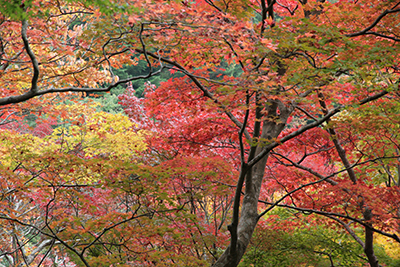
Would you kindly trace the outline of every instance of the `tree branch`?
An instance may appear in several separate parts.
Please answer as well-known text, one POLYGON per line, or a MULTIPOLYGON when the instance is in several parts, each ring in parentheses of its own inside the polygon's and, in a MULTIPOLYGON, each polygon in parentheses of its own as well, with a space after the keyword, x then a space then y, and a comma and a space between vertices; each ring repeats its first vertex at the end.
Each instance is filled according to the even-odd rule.
MULTIPOLYGON (((325 122, 336 114, 340 112, 345 106, 339 106, 327 112, 325 116, 318 120, 306 125, 295 131, 270 144, 265 146, 262 152, 257 155, 254 159, 247 163, 250 168, 259 161, 273 149, 278 146, 311 129, 320 125, 325 122)), ((385 95, 389 93, 388 91, 383 91, 379 93, 361 100, 358 105, 362 105, 372 101, 380 98, 385 95)))
POLYGON ((39 65, 35 55, 34 54, 29 44, 27 34, 27 29, 28 25, 27 20, 22 20, 21 34, 24 45, 26 51, 31 60, 33 68, 33 74, 31 82, 31 87, 30 92, 35 93, 37 92, 38 88, 37 84, 39 76, 39 65))
MULTIPOLYGON (((355 33, 347 34, 344 36, 351 37, 355 37, 368 34, 373 34, 377 35, 377 33, 371 32, 368 31, 370 30, 376 26, 385 16, 389 14, 394 13, 400 12, 400 8, 396 9, 393 9, 393 8, 389 10, 386 10, 378 16, 374 22, 371 25, 360 31, 355 33)), ((383 35, 380 37, 383 37, 388 38, 388 37, 383 35)), ((395 39, 395 41, 400 41, 400 39, 395 39)), ((389 38, 392 39, 394 38, 389 38)))
POLYGON ((35 92, 31 90, 25 93, 20 95, 12 96, 5 97, 0 99, 0 106, 19 103, 23 102, 35 97, 47 94, 54 93, 78 92, 84 92, 88 93, 93 92, 107 92, 120 84, 124 84, 131 81, 136 80, 143 79, 147 79, 160 73, 164 69, 162 68, 158 70, 158 71, 141 76, 137 76, 122 80, 103 88, 91 88, 73 87, 57 88, 53 88, 41 90, 35 92))
MULTIPOLYGON (((150 55, 151 57, 159 59, 164 62, 174 66, 180 70, 183 73, 188 76, 203 93, 204 96, 214 101, 225 113, 237 127, 241 129, 243 125, 232 113, 227 110, 226 106, 219 102, 217 98, 205 87, 201 84, 201 83, 194 75, 189 72, 182 66, 178 63, 169 59, 162 57, 160 57, 151 52, 147 52, 147 55, 150 55)), ((251 137, 249 133, 245 128, 244 130, 244 134, 247 140, 251 140, 251 137)), ((135 49, 136 52, 143 54, 144 52, 143 50, 139 49, 135 49)))
MULTIPOLYGON (((394 240, 400 243, 400 237, 395 234, 391 234, 375 228, 367 224, 360 219, 355 218, 350 216, 337 213, 324 211, 307 208, 298 207, 284 204, 277 204, 275 206, 293 209, 298 211, 312 213, 325 216, 335 216, 341 218, 350 220, 355 222, 365 227, 369 227, 372 231, 380 234, 393 239, 394 240)), ((265 203, 263 204, 271 205, 275 204, 270 202, 259 200, 260 203, 265 203)))

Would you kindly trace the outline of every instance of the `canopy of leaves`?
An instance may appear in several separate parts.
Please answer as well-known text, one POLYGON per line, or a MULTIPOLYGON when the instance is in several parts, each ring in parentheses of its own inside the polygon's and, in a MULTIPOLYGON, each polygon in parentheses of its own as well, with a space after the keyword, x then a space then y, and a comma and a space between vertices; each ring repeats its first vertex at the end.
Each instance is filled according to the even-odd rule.
POLYGON ((87 266, 172 266, 237 266, 243 257, 243 264, 278 265, 315 264, 353 264, 358 256, 374 267, 379 263, 396 264, 395 258, 380 240, 390 238, 395 245, 399 243, 400 190, 399 135, 400 23, 400 3, 395 1, 319 1, 315 0, 239 1, 131 1, 127 0, 37 1, 0 1, 0 127, 0 221, 1 225, 0 256, 4 266, 58 264, 73 264, 87 266), (87 98, 97 96, 103 105, 97 106, 87 98), (294 255, 305 255, 304 261, 294 255), (386 249, 384 254, 378 245, 386 249))

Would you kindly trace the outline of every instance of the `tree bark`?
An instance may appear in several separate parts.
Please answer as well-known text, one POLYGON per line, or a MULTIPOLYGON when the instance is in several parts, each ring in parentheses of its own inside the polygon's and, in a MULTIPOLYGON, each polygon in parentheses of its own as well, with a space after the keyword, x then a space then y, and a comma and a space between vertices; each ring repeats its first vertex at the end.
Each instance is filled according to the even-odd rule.
MULTIPOLYGON (((367 257, 371 267, 380 267, 379 263, 378 265, 378 260, 374 252, 373 243, 373 235, 374 233, 372 229, 368 227, 365 227, 365 240, 364 251, 367 257)), ((369 222, 372 218, 372 211, 368 207, 364 207, 364 212, 363 210, 364 219, 369 222)), ((368 225, 372 227, 372 223, 367 223, 368 225)))
MULTIPOLYGON (((212 266, 215 267, 234 267, 238 265, 244 254, 248 245, 249 245, 251 238, 259 219, 259 215, 257 209, 259 196, 269 155, 268 153, 252 166, 248 166, 252 169, 247 172, 251 176, 246 178, 246 185, 252 184, 250 186, 246 186, 241 208, 242 206, 239 222, 237 228, 233 227, 229 229, 232 237, 232 231, 237 231, 233 234, 237 236, 237 240, 231 240, 231 244, 220 257, 212 266), (232 250, 232 243, 236 246, 232 250)), ((266 145, 273 140, 277 138, 284 128, 286 124, 287 119, 292 111, 292 109, 287 108, 280 102, 276 101, 268 104, 267 108, 268 114, 263 123, 262 132, 260 136, 260 142, 258 142, 255 155, 258 155, 264 151, 266 145), (278 116, 278 108, 280 113, 278 116)), ((250 157, 249 161, 253 159, 250 157)))

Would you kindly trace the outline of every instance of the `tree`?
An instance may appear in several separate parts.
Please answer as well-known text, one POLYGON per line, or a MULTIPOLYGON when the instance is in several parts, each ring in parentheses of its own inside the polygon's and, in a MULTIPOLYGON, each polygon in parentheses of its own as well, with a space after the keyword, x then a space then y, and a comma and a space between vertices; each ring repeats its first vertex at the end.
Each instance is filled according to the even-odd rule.
POLYGON ((54 264, 59 264, 57 257, 63 258, 62 263, 67 261, 66 253, 87 265, 95 260, 93 255, 86 256, 88 251, 105 249, 103 243, 108 243, 110 249, 121 240, 113 236, 113 230, 122 224, 150 214, 151 205, 146 205, 146 211, 141 209, 142 201, 138 199, 145 189, 141 187, 139 182, 131 184, 130 189, 123 186, 127 179, 135 179, 130 174, 139 153, 145 149, 143 141, 144 131, 130 131, 133 125, 126 116, 97 112, 92 106, 56 106, 64 111, 60 113, 63 123, 50 134, 43 138, 37 137, 30 134, 20 134, 10 131, 1 132, 2 163, 1 170, 2 206, 1 210, 2 240, 0 250, 6 266, 41 264, 52 259, 54 264))
POLYGON ((378 232, 399 241, 397 235, 398 187, 383 187, 362 170, 379 160, 396 164, 397 152, 390 153, 389 147, 396 147, 398 143, 391 125, 397 112, 388 114, 388 110, 397 110, 398 70, 397 54, 394 49, 398 49, 397 26, 391 23, 390 16, 399 12, 396 4, 379 2, 368 10, 368 20, 360 11, 360 6, 343 2, 332 3, 265 3, 241 2, 225 4, 207 1, 208 5, 184 3, 185 9, 173 7, 163 22, 157 12, 158 20, 150 22, 147 30, 162 32, 157 36, 158 52, 138 48, 137 51, 187 75, 187 80, 174 80, 146 93, 148 117, 156 120, 150 125, 162 138, 159 145, 171 144, 167 150, 188 156, 207 148, 227 159, 226 149, 221 153, 221 144, 237 148, 236 157, 240 157, 239 177, 237 182, 231 223, 228 227, 230 234, 230 245, 214 266, 236 266, 244 253, 257 223, 268 211, 290 197, 284 207, 322 215, 343 225, 363 248, 371 266, 379 266, 373 250, 373 233, 378 232), (226 77, 211 81, 210 74, 217 69, 222 59, 240 65, 244 73, 235 79, 226 77), (261 213, 259 202, 269 196, 261 193, 263 186, 270 190, 287 191, 279 201, 266 201, 268 208, 261 213), (379 117, 380 135, 356 127, 359 122, 374 124, 372 112, 379 117), (360 224, 365 230, 365 241, 361 240, 348 225, 350 221, 360 224), (259 25, 250 22, 257 10, 263 19, 259 25), (373 141, 376 146, 373 153, 361 143, 373 141), (345 124, 339 124, 338 113, 347 112, 345 124), (274 21, 275 11, 286 19, 274 21), (349 11, 353 17, 345 17, 349 11), (383 203, 377 200, 384 197, 383 203), (227 116, 221 118, 221 112, 227 116))
MULTIPOLYGON (((363 254, 361 246, 353 241, 351 237, 342 232, 317 225, 307 224, 310 221, 307 219, 294 227, 285 227, 285 231, 273 225, 277 223, 291 225, 290 221, 285 221, 280 215, 273 223, 266 225, 263 223, 257 227, 251 243, 242 261, 239 266, 269 266, 333 266, 365 266, 366 261, 359 255, 363 254)), ((273 215, 285 213, 291 213, 286 210, 281 210, 273 215)))
MULTIPOLYGON (((206 199, 212 189, 200 190, 194 195, 190 188, 206 187, 205 182, 199 183, 194 180, 198 177, 202 178, 224 176, 229 170, 210 171, 207 167, 213 165, 219 167, 217 161, 210 161, 207 166, 202 166, 190 161, 185 165, 195 167, 197 172, 192 174, 192 181, 177 180, 174 184, 167 176, 178 177, 187 166, 176 166, 171 170, 164 170, 158 166, 144 165, 149 163, 142 154, 146 147, 144 139, 148 132, 138 129, 125 115, 96 112, 96 105, 82 105, 56 106, 60 111, 61 121, 51 134, 44 137, 38 137, 31 134, 22 134, 8 130, 1 133, 2 162, 1 171, 2 205, 0 218, 2 227, 0 253, 3 266, 11 265, 72 264, 76 266, 109 266, 116 263, 126 266, 141 264, 164 266, 175 264, 187 266, 202 266, 205 262, 201 257, 204 244, 215 242, 215 238, 209 234, 208 224, 195 221, 194 214, 199 215, 194 206, 187 212, 180 212, 192 203, 185 202, 186 197, 206 199), (196 238, 197 231, 202 231, 203 237, 209 239, 208 243, 193 244, 191 239, 196 238)), ((213 216, 202 216, 208 220, 213 216)), ((214 190, 223 189, 222 185, 214 190)))
MULTIPOLYGON (((399 242, 398 231, 399 196, 398 151, 399 45, 399 26, 396 20, 400 12, 399 4, 392 1, 365 2, 283 1, 154 1, 138 2, 134 1, 102 2, 101 9, 95 7, 101 1, 64 2, 54 6, 33 1, 12 7, 20 10, 19 16, 11 16, 10 4, 0 3, 9 10, 3 18, 1 79, 3 94, 0 105, 29 103, 35 106, 36 96, 60 92, 84 92, 107 91, 119 84, 156 75, 165 69, 184 74, 185 78, 177 78, 161 84, 158 88, 148 85, 145 101, 138 101, 130 90, 120 97, 128 115, 143 129, 153 133, 147 139, 149 147, 148 164, 152 177, 160 177, 166 192, 174 192, 180 196, 169 203, 190 207, 192 218, 215 219, 214 235, 220 238, 228 218, 229 245, 221 256, 217 250, 224 248, 221 241, 206 242, 203 235, 199 240, 192 236, 193 250, 187 246, 176 251, 190 253, 208 261, 215 259, 214 266, 237 266, 245 253, 257 224, 275 206, 315 215, 320 224, 335 223, 343 227, 362 246, 370 266, 379 266, 373 247, 374 234, 378 233, 399 242), (136 64, 131 55, 140 53, 148 65, 148 74, 117 81, 113 70, 124 64, 136 64), (240 66, 243 72, 232 77, 222 66, 240 66), (232 190, 219 196, 217 184, 232 190), (355 224, 364 231, 364 240, 355 233, 355 224), (111 85, 103 88, 97 86, 106 82, 111 85), (207 176, 207 167, 214 171, 207 176)), ((13 106, 8 115, 21 110, 20 106, 13 106)), ((84 262, 86 254, 76 253, 84 262)))

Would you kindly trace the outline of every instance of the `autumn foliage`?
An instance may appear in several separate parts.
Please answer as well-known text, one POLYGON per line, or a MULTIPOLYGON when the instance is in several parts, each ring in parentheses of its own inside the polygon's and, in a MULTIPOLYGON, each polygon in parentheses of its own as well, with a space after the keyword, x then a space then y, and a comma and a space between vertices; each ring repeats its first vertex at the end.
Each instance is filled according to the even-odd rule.
POLYGON ((395 261, 400 241, 399 85, 400 81, 400 1, 316 1, 312 0, 158 1, 100 0, 64 1, 0 1, 0 266, 232 266, 252 264, 282 266, 330 264, 348 266, 385 266, 395 261), (125 113, 106 113, 95 98, 106 98, 105 93, 121 86, 127 87, 117 98, 125 113), (127 66, 139 66, 138 62, 147 64, 146 73, 120 78, 116 73, 127 66), (276 255, 276 250, 299 249, 289 244, 300 244, 306 263, 284 253, 276 255), (145 84, 144 98, 138 98, 131 82, 139 80, 145 84), (145 80, 167 72, 171 76, 156 86, 145 80), (306 244, 307 235, 312 236, 315 245, 306 244))

